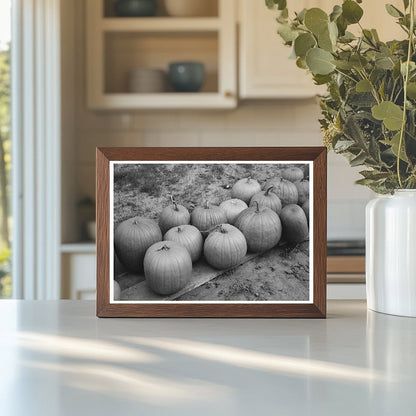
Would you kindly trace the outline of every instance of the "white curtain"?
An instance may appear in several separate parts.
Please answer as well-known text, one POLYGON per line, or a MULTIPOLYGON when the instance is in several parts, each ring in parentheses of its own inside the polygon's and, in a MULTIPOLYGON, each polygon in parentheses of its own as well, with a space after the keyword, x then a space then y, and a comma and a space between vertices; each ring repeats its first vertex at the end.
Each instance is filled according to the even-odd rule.
POLYGON ((12 274, 15 298, 34 299, 58 299, 60 294, 60 132, 60 0, 12 0, 12 146, 12 211, 13 217, 12 274))

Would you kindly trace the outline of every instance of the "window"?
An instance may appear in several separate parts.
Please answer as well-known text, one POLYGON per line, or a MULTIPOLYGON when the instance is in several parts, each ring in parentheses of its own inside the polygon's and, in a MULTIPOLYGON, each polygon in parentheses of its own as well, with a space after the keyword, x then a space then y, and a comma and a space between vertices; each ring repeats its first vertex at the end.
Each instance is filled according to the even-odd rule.
POLYGON ((11 32, 11 0, 0 0, 0 298, 6 298, 11 297, 12 289, 12 285, 10 263, 11 246, 10 235, 11 218, 10 213, 10 179, 11 157, 10 152, 11 148, 10 131, 10 58, 11 32))

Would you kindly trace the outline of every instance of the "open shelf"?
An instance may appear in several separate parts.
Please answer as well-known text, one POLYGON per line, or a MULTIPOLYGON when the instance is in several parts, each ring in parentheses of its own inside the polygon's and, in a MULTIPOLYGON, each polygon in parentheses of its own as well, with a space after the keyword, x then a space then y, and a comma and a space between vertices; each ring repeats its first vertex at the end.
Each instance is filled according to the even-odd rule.
MULTIPOLYGON (((141 33, 133 32, 114 32, 105 34, 104 43, 105 65, 105 83, 104 90, 105 94, 131 94, 128 88, 129 71, 140 68, 162 69, 167 75, 169 64, 176 61, 198 61, 204 64, 206 73, 205 80, 200 92, 190 94, 194 96, 204 93, 218 93, 218 40, 216 32, 193 33, 185 32, 141 33)), ((167 82, 166 90, 155 94, 176 94, 175 100, 185 98, 191 93, 175 93, 167 82)))
MULTIPOLYGON (((219 0, 204 0, 203 11, 194 17, 185 17, 185 19, 193 19, 197 17, 218 17, 219 13, 219 0)), ((103 9, 102 16, 106 19, 116 17, 115 10, 115 4, 117 0, 98 0, 102 3, 103 9)), ((157 4, 157 11, 156 16, 152 17, 140 17, 141 20, 146 19, 154 19, 160 17, 164 17, 174 19, 175 17, 169 15, 168 10, 165 3, 166 0, 156 0, 157 4)), ((120 17, 120 19, 127 20, 134 19, 133 17, 120 17)))
POLYGON ((101 24, 102 31, 110 32, 115 31, 120 32, 124 31, 151 32, 181 31, 192 31, 196 32, 201 31, 209 31, 218 30, 220 27, 220 20, 214 17, 184 18, 161 17, 149 18, 110 18, 102 19, 101 24))
MULTIPOLYGON (((169 17, 161 6, 157 17, 114 17, 113 0, 90 0, 86 3, 87 11, 87 91, 88 107, 96 110, 155 109, 181 108, 186 109, 226 109, 235 108, 237 104, 236 65, 236 16, 235 3, 228 0, 211 0, 216 6, 216 14, 210 17, 169 17), (169 84, 154 93, 141 93, 131 92, 129 86, 129 75, 132 71, 144 68, 162 70, 167 74, 170 62, 194 61, 203 63, 205 70, 205 81, 200 91, 193 93, 176 93, 169 84)), ((150 87, 141 91, 153 91, 150 87)))

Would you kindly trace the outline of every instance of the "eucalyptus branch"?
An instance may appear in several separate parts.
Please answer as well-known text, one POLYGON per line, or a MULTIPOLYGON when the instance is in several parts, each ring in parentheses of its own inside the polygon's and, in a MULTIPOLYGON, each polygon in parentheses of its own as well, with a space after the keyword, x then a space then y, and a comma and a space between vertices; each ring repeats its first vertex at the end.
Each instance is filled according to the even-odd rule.
POLYGON ((401 155, 403 144, 406 126, 407 116, 406 117, 407 105, 407 86, 409 78, 409 73, 412 54, 413 47, 414 29, 414 0, 410 0, 409 4, 410 8, 410 23, 408 43, 408 48, 404 80, 403 93, 404 93, 402 122, 397 155, 397 173, 399 185, 403 189, 403 185, 401 176, 400 165, 401 155))

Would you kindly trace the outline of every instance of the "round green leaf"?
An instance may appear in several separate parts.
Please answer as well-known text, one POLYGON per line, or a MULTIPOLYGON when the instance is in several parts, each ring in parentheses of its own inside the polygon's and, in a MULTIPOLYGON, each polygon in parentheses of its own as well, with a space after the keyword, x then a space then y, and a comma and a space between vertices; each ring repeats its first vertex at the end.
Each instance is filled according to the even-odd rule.
POLYGON ((363 10, 355 1, 351 0, 347 0, 343 3, 342 8, 343 11, 342 15, 346 21, 350 24, 358 23, 363 15, 363 10))
POLYGON ((376 56, 375 63, 376 67, 386 70, 391 70, 394 68, 395 64, 392 58, 393 57, 378 56, 377 58, 376 56))
POLYGON ((360 81, 356 84, 356 91, 359 92, 371 92, 371 85, 369 81, 365 79, 364 79, 360 81))
POLYGON ((379 104, 372 107, 372 114, 375 119, 383 121, 385 125, 388 129, 393 131, 400 130, 402 125, 403 111, 401 107, 397 105, 390 101, 384 101, 379 104))
POLYGON ((330 15, 330 20, 333 22, 337 20, 340 15, 341 17, 342 11, 342 7, 338 5, 335 5, 331 14, 330 15))
POLYGON ((312 8, 307 10, 305 14, 304 23, 309 30, 316 35, 318 35, 326 30, 329 19, 327 14, 323 10, 319 8, 312 8))
POLYGON ((289 24, 283 23, 285 24, 280 24, 277 31, 278 33, 286 43, 289 43, 296 39, 297 35, 298 37, 298 32, 292 29, 292 28, 289 24))
POLYGON ((296 39, 294 43, 294 48, 296 55, 296 56, 304 58, 309 49, 313 48, 316 44, 315 40, 312 35, 308 33, 304 33, 299 35, 296 39))
POLYGON ((307 67, 306 63, 305 58, 301 57, 298 57, 296 61, 297 68, 298 67, 302 69, 307 69, 307 67))
POLYGON ((313 48, 308 51, 306 55, 306 62, 310 71, 314 74, 325 75, 330 73, 334 71, 335 65, 332 63, 333 59, 333 55, 329 52, 319 48, 313 48))

